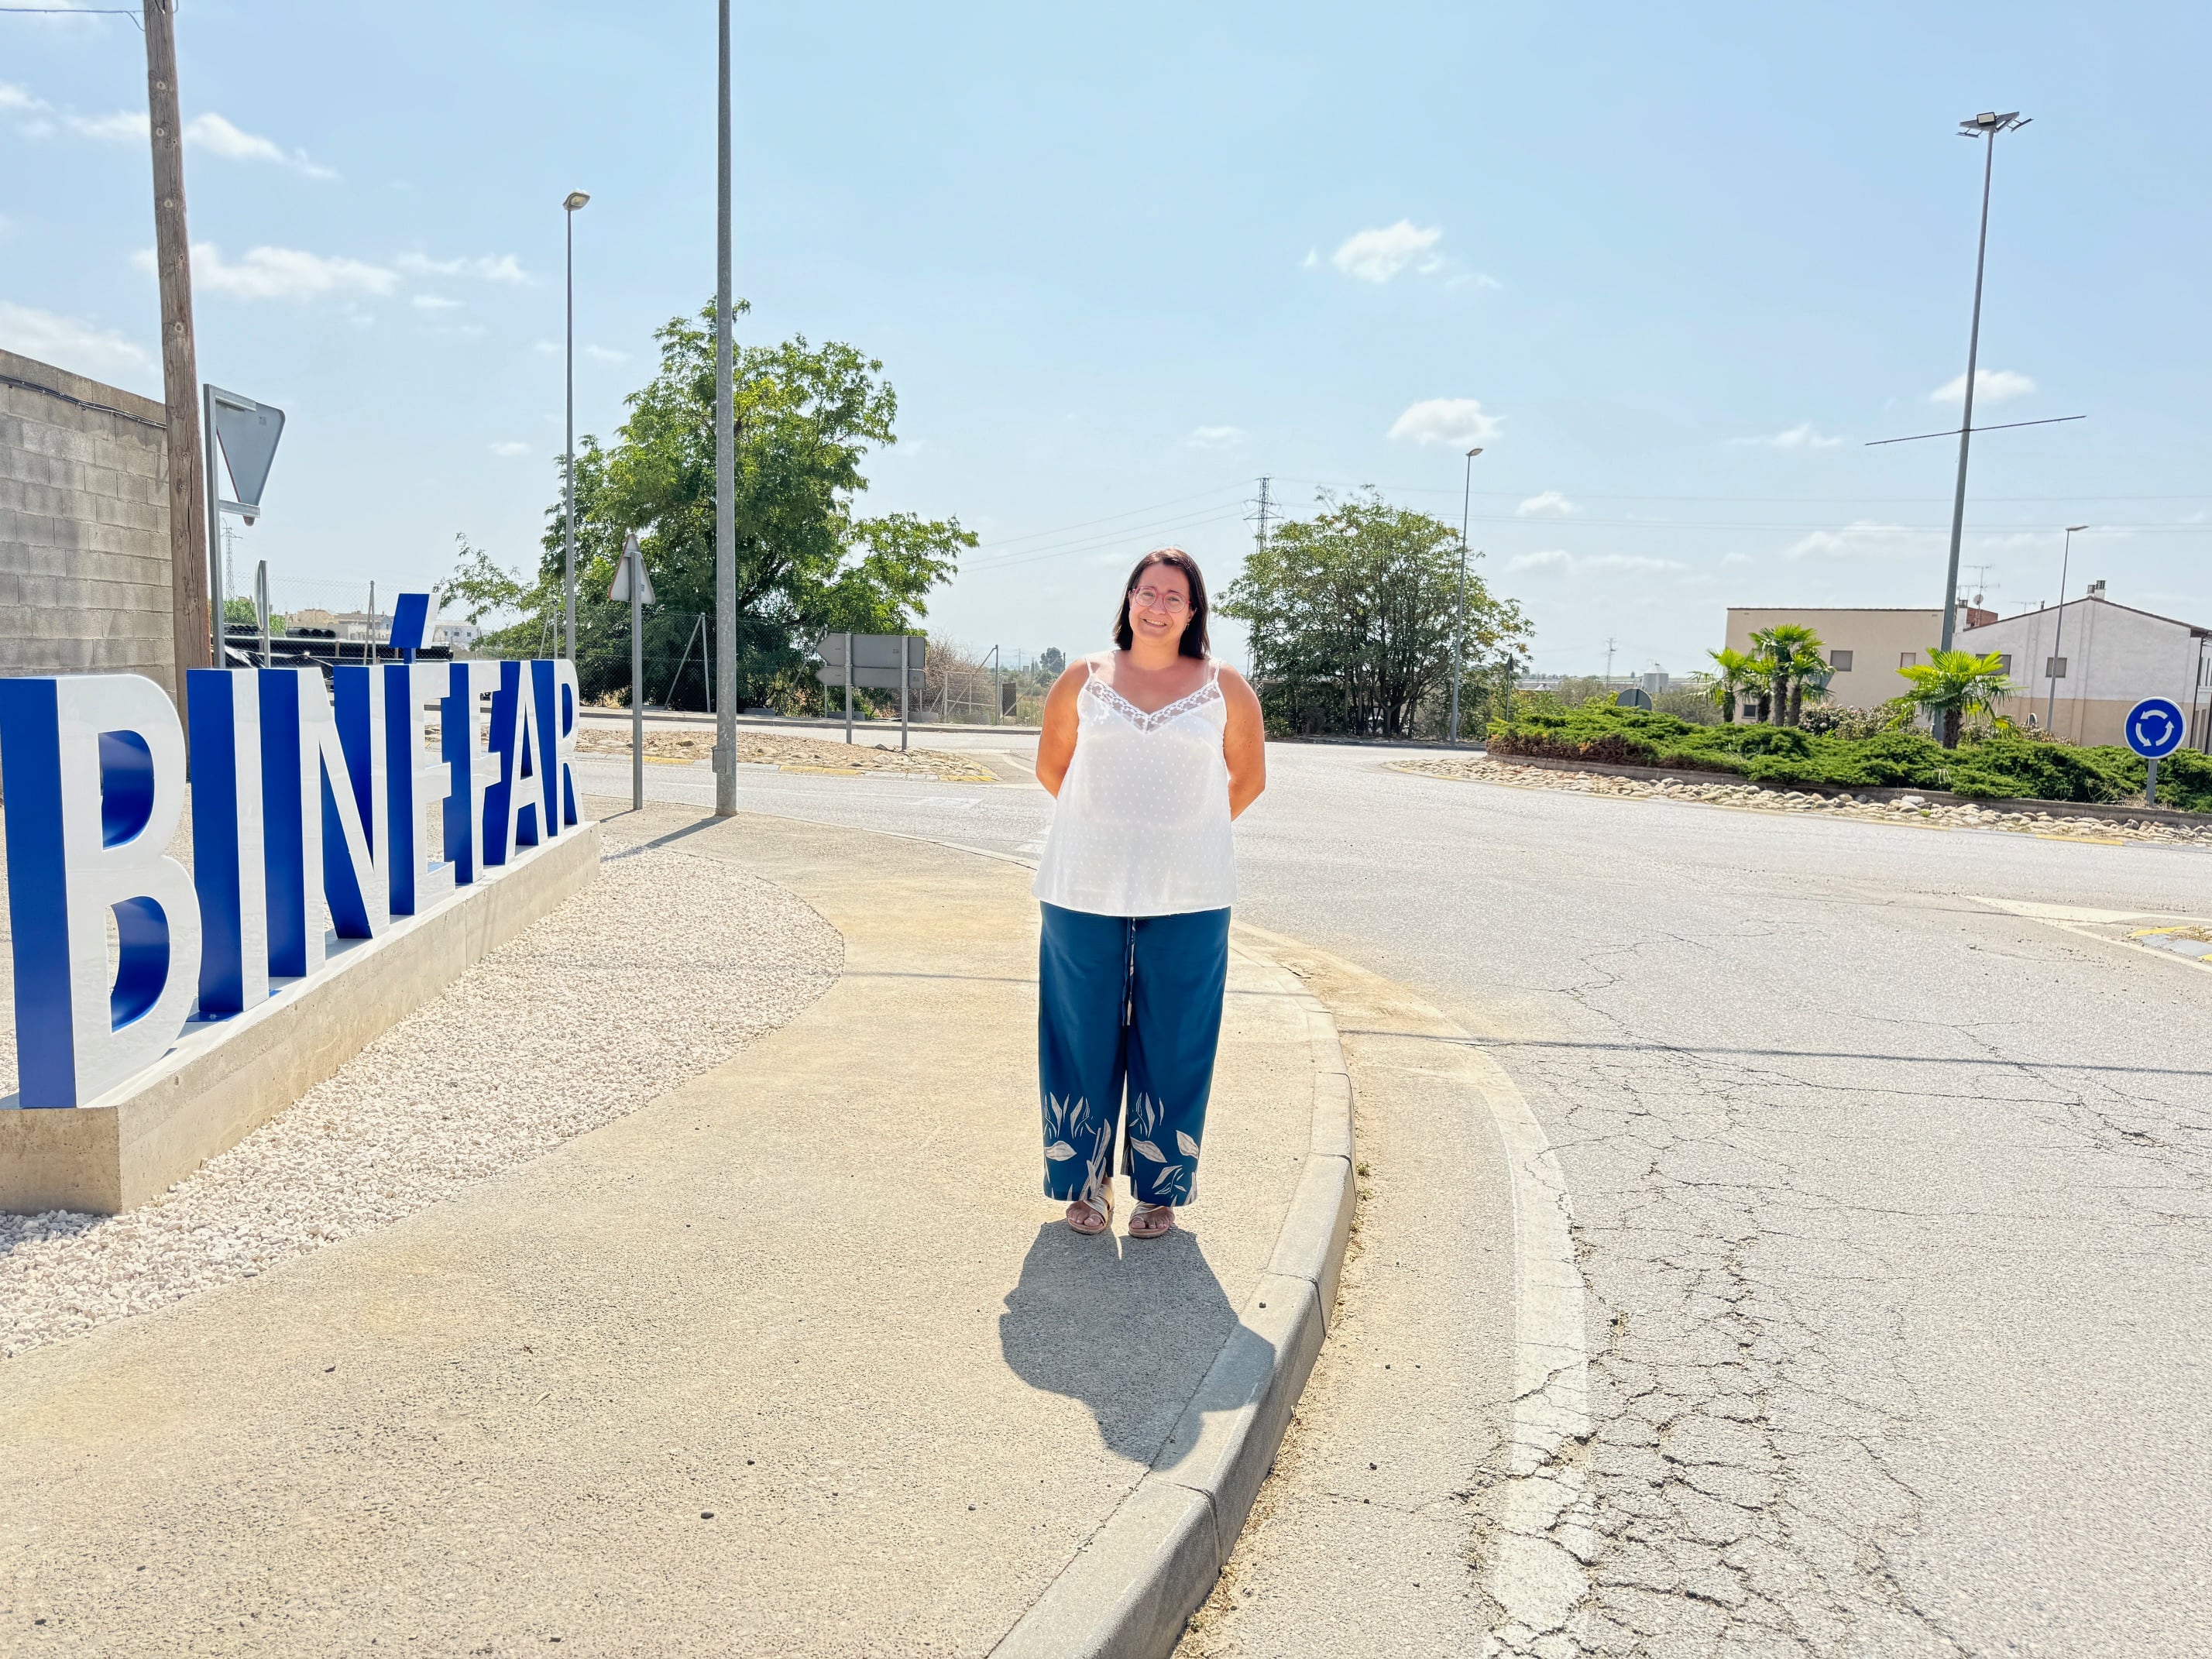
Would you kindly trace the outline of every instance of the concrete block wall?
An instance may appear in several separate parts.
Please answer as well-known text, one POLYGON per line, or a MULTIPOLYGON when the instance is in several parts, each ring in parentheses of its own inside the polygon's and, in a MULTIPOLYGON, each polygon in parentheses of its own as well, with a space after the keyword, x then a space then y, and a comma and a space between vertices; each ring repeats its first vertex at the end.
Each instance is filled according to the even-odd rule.
POLYGON ((0 349, 0 675, 124 671, 143 674, 174 692, 174 646, 167 489, 166 412, 161 403, 0 349))

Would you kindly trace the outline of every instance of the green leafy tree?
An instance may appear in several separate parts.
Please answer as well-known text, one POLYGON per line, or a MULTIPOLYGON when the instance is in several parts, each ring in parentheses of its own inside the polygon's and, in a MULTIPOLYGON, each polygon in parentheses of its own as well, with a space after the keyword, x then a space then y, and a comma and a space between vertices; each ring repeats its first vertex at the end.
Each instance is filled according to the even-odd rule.
POLYGON ((1931 652, 1929 663, 1903 666, 1899 671, 1911 683, 1904 700, 1929 715, 1939 740, 1947 750, 1957 748, 1962 720, 1969 714, 1989 716, 2001 731, 2010 725, 1996 715, 1995 704, 2017 691, 2004 672, 1999 653, 1982 656, 1967 651, 1938 649, 1931 652))
POLYGON ((1460 550, 1457 529, 1419 512, 1391 507, 1370 489, 1340 501, 1324 494, 1315 518, 1281 524, 1222 596, 1221 612, 1244 621, 1249 629, 1255 681, 1271 729, 1304 732, 1340 732, 1390 738, 1411 734, 1418 721, 1440 727, 1449 702, 1455 626, 1462 629, 1462 706, 1479 706, 1486 690, 1481 671, 1486 659, 1524 643, 1528 626, 1514 602, 1494 596, 1472 570, 1466 576, 1464 605, 1458 604, 1460 550))
POLYGON ((480 625, 487 616, 521 613, 528 619, 525 626, 532 632, 559 615, 561 592, 556 574, 551 580, 543 576, 534 584, 527 584, 497 564, 485 550, 473 546, 464 533, 456 535, 457 562, 453 573, 433 587, 433 600, 440 614, 458 610, 470 625, 480 625))
MULTIPOLYGON (((823 632, 897 633, 926 616, 927 593, 955 572, 958 553, 976 540, 955 520, 930 520, 906 512, 866 517, 856 506, 868 487, 861 465, 870 451, 896 442, 896 398, 879 363, 850 345, 793 337, 775 345, 737 347, 733 402, 738 433, 734 508, 738 699, 812 706, 821 692, 804 667, 805 652, 823 632)), ((626 535, 635 531, 657 599, 647 618, 647 656, 655 663, 676 664, 702 612, 715 629, 714 334, 711 307, 695 319, 673 318, 656 333, 661 360, 653 380, 625 399, 629 413, 611 446, 587 434, 578 443, 575 487, 579 680, 586 698, 626 690, 629 677, 629 606, 605 601, 626 535)), ((464 541, 461 566, 442 587, 480 615, 520 611, 525 620, 488 641, 491 648, 533 647, 558 623, 563 561, 563 503, 557 494, 550 509, 536 581, 522 583, 464 541)), ((688 670, 679 689, 684 699, 704 702, 704 676, 688 670)))

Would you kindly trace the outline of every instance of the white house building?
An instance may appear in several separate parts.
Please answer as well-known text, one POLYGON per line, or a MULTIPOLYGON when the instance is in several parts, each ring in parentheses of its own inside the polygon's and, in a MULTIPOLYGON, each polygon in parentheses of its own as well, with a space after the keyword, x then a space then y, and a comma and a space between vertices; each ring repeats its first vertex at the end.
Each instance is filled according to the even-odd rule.
POLYGON ((1956 637, 1959 647, 1983 654, 1996 653, 2020 693, 2007 700, 2001 711, 2020 725, 2033 722, 2066 740, 2086 744, 2122 744, 2127 711, 2147 696, 2164 696, 2176 702, 2188 716, 2188 747, 2212 753, 2212 629, 2110 602, 2100 580, 2082 599, 1968 628, 1956 637))

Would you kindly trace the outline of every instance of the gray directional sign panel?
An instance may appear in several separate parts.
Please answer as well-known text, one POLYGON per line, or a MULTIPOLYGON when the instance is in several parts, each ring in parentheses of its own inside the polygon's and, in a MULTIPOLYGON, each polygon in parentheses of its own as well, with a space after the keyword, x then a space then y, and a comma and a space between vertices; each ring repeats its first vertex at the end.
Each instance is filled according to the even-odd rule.
MULTIPOLYGON (((853 667, 851 683, 858 688, 897 690, 902 640, 906 649, 909 689, 918 690, 922 687, 927 636, 854 635, 852 640, 853 667)), ((842 633, 825 635, 815 647, 823 664, 817 672, 817 678, 826 686, 841 686, 846 683, 845 656, 847 635, 842 633)))

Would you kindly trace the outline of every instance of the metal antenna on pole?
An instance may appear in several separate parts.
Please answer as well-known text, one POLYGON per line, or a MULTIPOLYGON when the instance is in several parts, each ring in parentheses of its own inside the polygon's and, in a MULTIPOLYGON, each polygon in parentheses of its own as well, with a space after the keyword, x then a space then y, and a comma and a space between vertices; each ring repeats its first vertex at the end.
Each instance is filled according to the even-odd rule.
POLYGON ((736 813, 736 581, 734 535, 734 446, 732 319, 732 266, 731 37, 730 0, 719 0, 717 293, 715 319, 715 650, 718 690, 714 757, 717 817, 730 817, 736 813))

